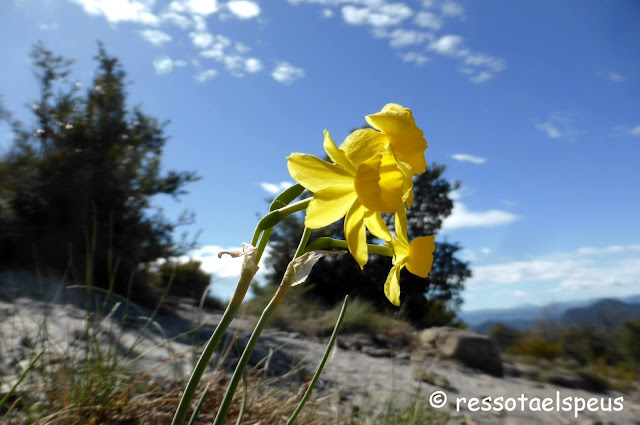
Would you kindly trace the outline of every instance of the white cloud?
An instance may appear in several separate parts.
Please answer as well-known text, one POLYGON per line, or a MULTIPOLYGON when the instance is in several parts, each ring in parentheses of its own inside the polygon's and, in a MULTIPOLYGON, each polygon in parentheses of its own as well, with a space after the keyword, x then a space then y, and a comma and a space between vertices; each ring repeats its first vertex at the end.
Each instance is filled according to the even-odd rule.
POLYGON ((483 71, 469 78, 469 81, 476 84, 480 84, 489 80, 492 78, 494 74, 490 74, 492 73, 485 71, 483 71))
POLYGON ((154 45, 159 46, 172 40, 172 37, 168 34, 162 31, 158 30, 151 29, 147 29, 140 32, 144 39, 154 45))
POLYGON ((486 158, 478 157, 467 154, 455 154, 451 157, 455 160, 463 162, 469 162, 475 164, 482 164, 486 162, 486 158))
POLYGON ((620 82, 624 82, 626 79, 624 76, 618 73, 614 72, 610 72, 607 77, 610 81, 620 83, 620 82))
POLYGON ((207 69, 195 75, 194 79, 200 83, 203 83, 207 81, 216 77, 218 73, 217 70, 213 69, 207 69))
POLYGON ((402 29, 396 29, 387 35, 390 39, 390 46, 395 47, 405 47, 410 45, 422 43, 425 40, 433 38, 432 34, 412 30, 402 29))
POLYGON ((213 36, 211 41, 210 46, 207 50, 201 51, 201 55, 204 57, 220 60, 225 56, 225 50, 232 45, 232 41, 228 38, 224 36, 220 35, 213 36))
POLYGON ((561 135, 560 131, 553 123, 549 122, 544 122, 546 123, 541 123, 536 125, 536 128, 545 133, 546 133, 549 138, 556 139, 561 137, 561 135))
POLYGON ((245 67, 246 71, 250 73, 254 73, 258 72, 263 69, 261 61, 255 58, 249 58, 245 60, 245 67))
POLYGON ((610 254, 616 254, 628 252, 640 252, 640 245, 628 245, 626 246, 616 245, 601 248, 587 247, 582 247, 577 249, 576 253, 583 256, 600 256, 610 254))
POLYGON ((428 50, 444 55, 456 58, 461 61, 464 65, 460 70, 461 73, 470 75, 469 81, 473 83, 478 84, 485 82, 493 78, 496 73, 505 69, 506 64, 503 59, 482 53, 475 52, 467 48, 463 48, 463 37, 456 35, 448 34, 430 42, 427 47, 428 50))
POLYGON ((441 18, 434 14, 430 12, 421 11, 415 16, 414 23, 418 26, 436 31, 442 27, 443 23, 441 18))
POLYGON ((103 15, 110 23, 127 22, 132 22, 147 25, 157 25, 160 21, 152 12, 153 1, 147 0, 70 0, 73 2, 82 6, 86 13, 94 16, 103 15))
POLYGON ((263 182, 259 183, 260 186, 263 190, 272 195, 276 195, 280 193, 293 185, 292 182, 284 181, 279 183, 274 184, 274 183, 263 182))
POLYGON ((485 255, 490 255, 492 252, 492 250, 488 248, 482 248, 481 251, 482 254, 485 255))
POLYGON ((194 46, 201 49, 205 49, 213 43, 214 39, 213 35, 207 32, 192 32, 188 35, 190 35, 192 42, 194 46))
POLYGON ((557 285, 551 292, 594 290, 609 291, 616 287, 636 288, 640 278, 640 245, 628 245, 597 248, 580 248, 573 252, 559 253, 539 257, 524 261, 514 261, 471 268, 474 276, 468 281, 468 285, 495 284, 520 284, 555 281, 557 285))
MULTIPOLYGON (((218 258, 218 253, 223 252, 239 252, 243 250, 238 247, 225 248, 215 245, 207 245, 197 249, 193 250, 186 256, 180 257, 180 262, 186 262, 190 260, 200 261, 202 270, 213 275, 214 286, 217 279, 228 279, 230 285, 235 285, 240 274, 243 258, 233 258, 227 255, 218 258)), ((258 275, 263 274, 266 270, 264 262, 268 252, 268 247, 259 263, 259 268, 258 275)))
POLYGON ((256 3, 252 1, 244 0, 233 0, 227 3, 227 7, 231 12, 235 16, 240 19, 250 19, 259 16, 261 11, 260 6, 256 3))
POLYGON ((184 15, 179 13, 173 12, 166 12, 161 15, 160 18, 163 22, 168 22, 173 24, 179 27, 184 30, 189 29, 193 23, 191 19, 184 15))
POLYGON ((271 74, 272 78, 278 82, 285 84, 289 84, 298 79, 304 77, 304 69, 298 68, 287 62, 279 62, 273 70, 271 74))
POLYGON ((173 62, 174 67, 184 67, 188 65, 188 63, 184 60, 177 60, 173 62))
POLYGON ((629 131, 629 133, 633 136, 640 136, 640 124, 629 131))
POLYGON ((462 37, 455 35, 445 35, 436 40, 431 42, 428 47, 429 49, 441 54, 450 55, 454 55, 458 50, 463 41, 462 37))
POLYGON ((218 9, 217 0, 187 0, 184 4, 189 11, 196 14, 206 16, 216 12, 218 9))
POLYGON ((527 295, 527 292, 523 291, 515 291, 513 294, 513 296, 518 297, 522 297, 527 295))
POLYGON ((197 33, 200 33, 207 32, 207 24, 206 20, 203 16, 197 15, 192 15, 192 19, 194 24, 194 28, 197 33))
POLYGON ((454 201, 454 206, 451 215, 443 221, 442 230, 451 230, 463 228, 489 228, 509 225, 521 219, 520 216, 509 212, 495 209, 484 211, 472 211, 463 203, 458 201, 454 201))
POLYGON ((153 59, 153 65, 157 75, 164 75, 168 74, 173 70, 174 64, 172 60, 167 56, 161 56, 153 59))
POLYGON ((459 4, 453 1, 448 0, 441 6, 441 10, 443 15, 449 17, 458 17, 464 15, 464 8, 459 4))
POLYGON ((371 25, 375 27, 382 27, 399 24, 403 21, 411 16, 414 12, 408 6, 402 3, 397 3, 387 4, 383 2, 375 1, 366 6, 361 8, 351 5, 343 6, 342 13, 343 18, 347 23, 355 25, 371 25))
POLYGON ((400 55, 401 59, 405 62, 412 62, 419 66, 424 64, 428 62, 430 58, 420 53, 411 51, 400 55))

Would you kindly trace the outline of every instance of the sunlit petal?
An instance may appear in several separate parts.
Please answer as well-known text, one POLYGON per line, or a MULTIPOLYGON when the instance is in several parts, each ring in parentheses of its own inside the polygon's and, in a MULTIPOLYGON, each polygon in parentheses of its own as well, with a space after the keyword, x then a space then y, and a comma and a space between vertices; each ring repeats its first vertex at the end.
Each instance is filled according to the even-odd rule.
POLYGON ((399 264, 393 266, 390 271, 385 282, 384 287, 384 292, 386 296, 393 305, 400 306, 400 286, 399 281, 401 269, 402 266, 399 264))
POLYGON ((356 130, 350 134, 340 146, 340 149, 345 152, 348 157, 354 165, 361 163, 366 161, 374 155, 387 151, 390 144, 389 138, 380 132, 369 128, 356 130))
POLYGON ((411 110, 396 104, 388 104, 378 113, 366 117, 367 122, 373 127, 377 129, 389 139, 389 147, 400 161, 406 162, 412 169, 412 174, 418 174, 426 171, 426 161, 424 156, 424 152, 427 148, 427 143, 422 132, 416 125, 411 110))
POLYGON ((403 207, 396 212, 395 217, 395 230, 396 238, 408 244, 407 220, 406 211, 403 207))
POLYGON ((288 168, 292 177, 305 188, 313 192, 317 192, 330 187, 350 187, 353 191, 353 176, 341 168, 311 155, 298 153, 292 153, 288 158, 288 168))
POLYGON ((354 203, 346 214, 344 225, 344 232, 349 250, 356 261, 362 270, 368 259, 368 254, 366 240, 366 235, 365 226, 363 220, 365 211, 365 207, 358 202, 354 202, 354 203))
POLYGON ((391 235, 384 221, 379 213, 368 210, 366 210, 364 217, 364 221, 366 228, 368 228, 372 235, 376 237, 385 241, 388 241, 392 239, 391 235))
POLYGON ((352 188, 338 187, 326 188, 315 193, 308 206, 305 221, 305 226, 313 229, 322 228, 342 218, 356 200, 357 196, 352 188))
POLYGON ((376 155, 363 163, 358 165, 355 178, 355 188, 361 203, 371 210, 384 213, 393 213, 402 206, 404 193, 405 177, 399 169, 395 160, 391 155, 376 155))
POLYGON ((409 258, 406 266, 409 271, 415 275, 424 278, 428 277, 432 267, 433 261, 433 254, 435 250, 434 236, 427 236, 423 237, 419 237, 412 240, 410 244, 410 249, 409 258))
POLYGON ((401 105, 391 103, 384 106, 380 112, 367 116, 366 121, 373 127, 385 133, 401 133, 415 127, 415 122, 410 109, 402 107, 401 105))
POLYGON ((337 147, 331 137, 330 138, 329 132, 325 130, 324 135, 324 141, 323 145, 326 152, 330 159, 337 165, 346 171, 352 174, 355 174, 355 168, 345 153, 337 147))

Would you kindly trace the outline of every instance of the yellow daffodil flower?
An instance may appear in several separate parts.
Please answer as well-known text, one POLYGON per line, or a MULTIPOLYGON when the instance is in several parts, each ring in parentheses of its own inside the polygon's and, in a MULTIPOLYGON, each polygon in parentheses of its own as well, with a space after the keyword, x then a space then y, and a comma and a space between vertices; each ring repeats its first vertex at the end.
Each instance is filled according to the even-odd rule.
POLYGON ((387 241, 391 240, 391 235, 379 213, 394 213, 399 209, 404 209, 404 203, 411 200, 413 184, 411 178, 411 167, 398 161, 388 152, 374 152, 365 157, 351 158, 348 153, 338 148, 326 130, 324 136, 324 149, 333 163, 326 162, 312 155, 293 153, 288 158, 288 168, 293 179, 315 194, 308 205, 305 221, 305 226, 312 229, 322 228, 345 216, 344 231, 349 250, 362 269, 368 258, 366 242, 366 228, 377 238, 387 241))
POLYGON ((386 243, 393 250, 393 265, 390 271, 384 286, 384 292, 390 302, 397 306, 400 305, 400 286, 399 281, 401 269, 405 267, 413 274, 423 278, 427 278, 432 268, 433 260, 433 253, 435 249, 434 236, 428 236, 415 238, 409 244, 407 233, 407 221, 405 209, 400 209, 395 215, 395 229, 396 237, 386 243))
POLYGON ((380 112, 367 116, 366 120, 374 129, 369 128, 357 130, 347 137, 340 147, 351 158, 356 161, 362 161, 371 156, 371 152, 381 152, 390 150, 398 160, 409 165, 414 175, 426 172, 426 163, 424 152, 428 147, 422 131, 416 125, 411 110, 400 105, 391 103, 386 105, 380 112))

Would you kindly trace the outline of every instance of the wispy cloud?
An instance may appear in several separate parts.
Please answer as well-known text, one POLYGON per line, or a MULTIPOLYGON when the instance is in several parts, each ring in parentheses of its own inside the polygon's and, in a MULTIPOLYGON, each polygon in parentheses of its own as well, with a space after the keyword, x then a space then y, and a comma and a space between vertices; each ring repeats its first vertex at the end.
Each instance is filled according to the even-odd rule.
POLYGON ((630 134, 633 136, 640 136, 640 125, 636 126, 629 131, 629 135, 630 134))
POLYGON ((443 15, 449 17, 460 17, 464 15, 464 8, 460 4, 450 0, 447 0, 442 4, 441 9, 443 15))
POLYGON ((154 45, 159 46, 172 40, 172 37, 168 34, 162 31, 153 29, 148 29, 140 31, 143 38, 150 43, 154 45))
POLYGON ((573 110, 566 110, 562 111, 554 111, 546 120, 535 124, 536 129, 544 133, 551 139, 565 139, 571 141, 573 141, 584 132, 578 128, 580 112, 573 110))
POLYGON ((489 228, 509 225, 523 218, 516 214, 506 211, 495 209, 480 211, 472 211, 463 203, 458 201, 454 201, 454 206, 451 215, 444 220, 442 227, 443 230, 451 230, 465 228, 489 228))
POLYGON ((214 69, 208 69, 203 71, 202 71, 195 75, 194 79, 200 83, 205 83, 205 82, 214 78, 218 75, 218 71, 214 69))
POLYGON ((283 84, 290 84, 294 81, 304 76, 304 69, 296 67, 291 64, 287 62, 278 62, 274 68, 271 74, 272 78, 276 81, 283 84))
POLYGON ((263 182, 259 183, 260 187, 269 194, 274 195, 278 194, 288 188, 292 186, 292 182, 284 181, 279 183, 273 183, 263 182))
POLYGON ((409 17, 413 15, 413 10, 405 4, 401 3, 396 3, 388 4, 383 1, 381 2, 372 2, 364 7, 357 7, 352 5, 342 6, 342 14, 343 18, 347 23, 355 25, 370 25, 376 27, 385 27, 399 24, 409 17))
POLYGON ((420 27, 436 31, 442 28, 443 24, 443 19, 432 12, 421 11, 414 17, 414 24, 420 27))
POLYGON ((537 129, 546 133, 549 138, 556 139, 560 137, 561 135, 560 130, 551 122, 543 122, 545 123, 540 123, 536 125, 537 129))
POLYGON ((433 34, 413 30, 401 29, 396 29, 389 33, 388 36, 390 40, 390 47, 405 47, 410 45, 419 44, 429 39, 433 38, 433 34))
POLYGON ((412 62, 416 64, 417 65, 423 65, 429 61, 430 59, 429 57, 421 53, 416 52, 415 51, 411 51, 399 55, 404 62, 412 62))
POLYGON ((482 285, 495 285, 546 282, 556 282, 557 284, 551 291, 555 292, 566 291, 599 290, 618 287, 635 287, 640 279, 640 245, 633 245, 621 246, 617 245, 608 247, 590 248, 580 248, 572 252, 558 253, 521 261, 513 261, 483 266, 473 267, 473 276, 468 282, 469 286, 482 285))
POLYGON ((475 164, 483 164, 486 162, 486 158, 479 157, 467 154, 455 154, 451 156, 455 160, 463 162, 467 162, 475 164))
POLYGON ((618 73, 614 72, 610 72, 607 76, 608 79, 613 82, 620 83, 625 81, 626 79, 624 76, 618 73))

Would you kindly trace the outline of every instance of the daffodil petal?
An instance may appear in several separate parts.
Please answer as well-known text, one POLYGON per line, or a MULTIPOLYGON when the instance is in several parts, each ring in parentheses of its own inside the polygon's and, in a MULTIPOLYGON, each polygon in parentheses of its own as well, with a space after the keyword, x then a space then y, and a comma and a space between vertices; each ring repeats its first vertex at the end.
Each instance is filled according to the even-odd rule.
POLYGON ((403 207, 396 212, 395 217, 395 230, 396 238, 402 241, 408 245, 407 224, 407 220, 406 211, 403 207))
POLYGON ((415 275, 424 278, 428 277, 432 267, 433 261, 433 253, 435 250, 434 236, 426 236, 424 237, 419 237, 412 240, 410 244, 409 257, 406 266, 409 271, 415 275))
POLYGON ((390 271, 385 282, 384 287, 384 292, 386 296, 393 305, 400 306, 400 286, 399 282, 402 265, 398 264, 393 266, 390 271))
POLYGON ((366 210, 364 217, 364 221, 365 225, 374 236, 385 241, 390 241, 392 238, 387 226, 379 213, 370 210, 366 210))
POLYGON ((328 131, 326 129, 324 132, 324 142, 323 144, 325 151, 331 160, 337 165, 346 171, 352 174, 355 174, 355 168, 347 156, 346 153, 339 149, 334 142, 330 136, 328 131))
POLYGON ((330 187, 353 187, 354 177, 346 171, 335 165, 322 160, 312 155, 297 153, 292 153, 288 158, 288 168, 292 177, 305 188, 313 192, 317 192, 330 187))
POLYGON ((368 259, 368 253, 367 249, 365 225, 363 219, 364 219, 365 207, 356 201, 353 204, 346 215, 344 225, 344 232, 349 250, 356 261, 362 270, 368 259))
POLYGON ((405 192, 404 190, 406 177, 399 169, 397 163, 392 155, 376 155, 357 167, 354 185, 360 201, 365 207, 376 212, 389 213, 393 213, 403 205, 405 192))
POLYGON ((416 128, 406 132, 397 134, 393 133, 388 134, 390 140, 391 148, 399 160, 405 162, 411 166, 413 174, 419 174, 426 171, 426 161, 424 152, 427 148, 427 143, 423 136, 423 132, 416 128))
POLYGON ((374 155, 387 151, 390 144, 389 138, 380 132, 368 128, 356 130, 350 134, 340 146, 340 149, 345 152, 347 156, 355 166, 366 161, 374 155))
POLYGON ((344 216, 357 199, 357 195, 352 188, 340 187, 331 187, 319 191, 315 193, 308 206, 305 221, 305 226, 313 229, 322 228, 338 220, 344 216))
POLYGON ((415 126, 415 122, 410 109, 402 107, 401 105, 391 103, 384 106, 380 112, 370 115, 365 118, 368 123, 373 127, 385 133, 400 133, 408 130, 415 126))

